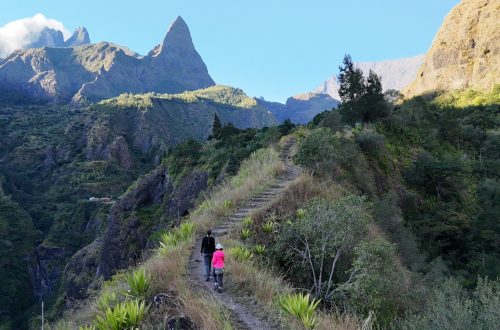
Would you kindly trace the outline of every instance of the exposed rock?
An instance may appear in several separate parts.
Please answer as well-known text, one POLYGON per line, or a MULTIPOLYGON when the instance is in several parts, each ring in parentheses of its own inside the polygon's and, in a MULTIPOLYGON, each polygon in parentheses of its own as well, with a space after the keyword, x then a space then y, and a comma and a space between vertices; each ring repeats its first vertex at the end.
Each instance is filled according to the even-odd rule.
POLYGON ((500 2, 492 0, 462 0, 447 16, 434 39, 431 47, 427 54, 414 82, 404 90, 404 94, 409 97, 429 92, 469 88, 484 90, 489 90, 496 84, 500 83, 500 2))
POLYGON ((63 264, 70 254, 67 250, 61 247, 53 246, 48 246, 41 243, 36 249, 32 272, 34 292, 34 295, 37 300, 41 300, 42 298, 51 296, 58 287, 58 283, 63 271, 60 265, 63 264))
POLYGON ((64 275, 62 283, 64 283, 64 289, 67 295, 68 296, 77 299, 82 299, 86 297, 90 285, 94 282, 97 277, 99 260, 102 246, 101 240, 97 240, 86 246, 73 255, 67 264, 64 270, 64 275))
POLYGON ((88 31, 85 27, 80 27, 75 30, 73 34, 69 39, 64 42, 64 46, 67 47, 72 47, 89 44, 91 43, 88 31))
MULTIPOLYGON (((69 48, 40 48, 17 51, 0 62, 0 89, 9 93, 20 93, 28 97, 60 103, 88 101, 92 102, 116 96, 125 93, 143 93, 147 92, 176 93, 188 90, 194 90, 214 85, 205 65, 195 49, 186 23, 179 17, 171 26, 161 46, 156 48, 147 56, 141 57, 124 47, 106 42, 69 48)), ((87 31, 82 27, 66 42, 72 46, 86 43, 88 36, 87 31)))
POLYGON ((110 157, 118 162, 120 166, 126 169, 130 169, 133 165, 133 160, 125 140, 122 136, 118 136, 114 141, 109 148, 110 157))
POLYGON ((142 223, 136 212, 141 208, 158 205, 164 201, 166 218, 182 215, 191 207, 196 196, 207 187, 208 175, 203 172, 196 172, 186 177, 176 186, 172 183, 165 166, 160 166, 153 171, 139 180, 120 199, 111 209, 108 218, 108 228, 104 237, 99 265, 100 275, 107 279, 118 270, 126 267, 137 260, 146 246, 148 237, 155 224, 149 223, 142 223))

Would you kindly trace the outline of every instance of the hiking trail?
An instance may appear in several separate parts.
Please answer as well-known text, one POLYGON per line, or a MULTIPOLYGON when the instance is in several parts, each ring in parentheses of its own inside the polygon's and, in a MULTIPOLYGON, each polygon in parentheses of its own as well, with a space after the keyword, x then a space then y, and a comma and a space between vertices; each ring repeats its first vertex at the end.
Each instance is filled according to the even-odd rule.
MULTIPOLYGON (((202 290, 216 298, 220 302, 230 311, 232 326, 236 329, 280 329, 283 327, 273 319, 272 315, 266 315, 266 308, 256 301, 255 299, 244 294, 238 295, 226 288, 231 285, 231 273, 226 273, 224 277, 224 291, 220 294, 213 289, 214 283, 212 278, 208 283, 205 280, 203 256, 199 253, 202 236, 197 239, 195 244, 192 249, 190 258, 188 264, 188 271, 187 275, 189 283, 194 290, 202 290)), ((230 215, 212 229, 212 233, 217 242, 226 235, 233 229, 247 216, 259 209, 264 207, 270 202, 290 184, 300 173, 300 168, 293 163, 290 155, 291 147, 295 144, 295 140, 290 140, 282 149, 280 157, 285 165, 285 172, 275 180, 275 182, 262 192, 256 195, 246 203, 240 206, 230 215)))

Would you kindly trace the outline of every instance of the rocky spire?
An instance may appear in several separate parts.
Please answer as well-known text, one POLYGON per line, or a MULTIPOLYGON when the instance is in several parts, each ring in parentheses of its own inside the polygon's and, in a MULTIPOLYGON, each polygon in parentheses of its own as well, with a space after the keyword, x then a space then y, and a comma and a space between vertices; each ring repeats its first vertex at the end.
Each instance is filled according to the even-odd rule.
POLYGON ((78 27, 70 38, 64 42, 64 46, 66 47, 70 47, 82 45, 89 44, 91 43, 88 31, 85 27, 78 27))
POLYGON ((193 51, 196 52, 191 36, 188 26, 184 20, 179 15, 171 25, 164 39, 159 51, 159 56, 163 56, 168 54, 170 50, 179 50, 191 52, 193 51))

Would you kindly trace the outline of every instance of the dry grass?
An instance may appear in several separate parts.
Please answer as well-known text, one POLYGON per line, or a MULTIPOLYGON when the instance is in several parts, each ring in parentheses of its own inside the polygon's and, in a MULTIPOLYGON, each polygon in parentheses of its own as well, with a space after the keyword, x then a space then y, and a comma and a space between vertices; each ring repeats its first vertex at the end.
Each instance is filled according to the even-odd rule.
POLYGON ((199 206, 194 212, 191 218, 196 224, 197 233, 200 233, 213 226, 223 218, 232 213, 238 206, 247 201, 273 183, 279 175, 283 174, 286 169, 285 166, 279 157, 279 152, 273 148, 268 148, 256 151, 248 159, 243 162, 237 175, 231 178, 208 196, 199 206), (224 201, 231 201, 231 207, 227 207, 224 201))

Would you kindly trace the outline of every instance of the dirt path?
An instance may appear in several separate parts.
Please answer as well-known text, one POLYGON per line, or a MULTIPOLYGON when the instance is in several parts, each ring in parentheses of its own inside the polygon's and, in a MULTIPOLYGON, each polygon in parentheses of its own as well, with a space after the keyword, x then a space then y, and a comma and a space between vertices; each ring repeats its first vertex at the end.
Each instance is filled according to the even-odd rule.
MULTIPOLYGON (((189 262, 188 278, 194 290, 203 290, 217 298, 231 313, 232 324, 235 329, 278 329, 282 327, 269 315, 266 315, 266 308, 258 304, 255 300, 250 297, 242 295, 237 295, 228 290, 221 293, 218 293, 213 290, 213 281, 207 282, 205 280, 203 258, 199 253, 201 238, 200 236, 193 248, 189 262)), ((300 169, 291 161, 290 150, 295 141, 291 141, 283 147, 281 158, 286 167, 285 173, 277 179, 275 183, 244 205, 238 208, 233 214, 229 216, 217 227, 212 230, 213 234, 217 240, 224 236, 246 216, 263 207, 287 187, 289 183, 295 179, 300 173, 300 169)), ((225 283, 230 284, 230 273, 224 279, 225 283)))

